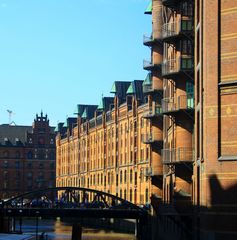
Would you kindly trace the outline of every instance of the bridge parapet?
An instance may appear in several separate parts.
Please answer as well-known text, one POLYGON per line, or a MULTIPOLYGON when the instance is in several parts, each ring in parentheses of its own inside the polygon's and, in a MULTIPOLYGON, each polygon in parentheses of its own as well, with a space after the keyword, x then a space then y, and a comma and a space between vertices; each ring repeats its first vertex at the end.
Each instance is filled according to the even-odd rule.
POLYGON ((22 194, 6 201, 1 203, 1 209, 4 215, 23 215, 30 216, 51 214, 54 216, 61 216, 76 213, 83 217, 87 215, 95 218, 97 213, 101 217, 115 217, 123 218, 131 216, 134 219, 147 215, 147 211, 140 207, 126 200, 108 193, 92 189, 75 187, 57 187, 55 188, 50 188, 38 190, 22 194))

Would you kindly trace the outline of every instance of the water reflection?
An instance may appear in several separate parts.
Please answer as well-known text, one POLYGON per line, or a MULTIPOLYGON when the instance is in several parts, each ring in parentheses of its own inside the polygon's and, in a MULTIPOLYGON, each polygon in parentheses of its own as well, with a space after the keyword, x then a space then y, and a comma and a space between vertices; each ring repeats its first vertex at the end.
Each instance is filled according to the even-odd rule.
MULTIPOLYGON (((38 223, 38 230, 39 234, 43 233, 47 236, 49 240, 66 240, 71 239, 71 233, 72 229, 71 224, 63 222, 62 223, 59 219, 55 220, 46 220, 41 219, 38 223)), ((109 231, 86 228, 83 228, 83 232, 82 239, 85 240, 105 240, 103 239, 110 240, 134 240, 136 239, 134 235, 130 234, 116 233, 112 231, 108 230, 109 231)), ((23 233, 30 233, 35 236, 36 230, 36 220, 34 219, 24 219, 22 229, 23 233)), ((19 230, 19 224, 17 224, 17 230, 19 230)))

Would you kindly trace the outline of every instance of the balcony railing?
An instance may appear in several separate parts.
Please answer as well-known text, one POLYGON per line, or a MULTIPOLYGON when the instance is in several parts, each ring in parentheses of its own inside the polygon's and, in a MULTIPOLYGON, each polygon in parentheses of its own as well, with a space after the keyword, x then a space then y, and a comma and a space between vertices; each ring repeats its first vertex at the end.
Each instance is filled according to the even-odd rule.
POLYGON ((143 44, 147 46, 152 46, 152 45, 160 40, 162 40, 162 34, 156 36, 152 36, 154 35, 152 34, 149 35, 145 34, 143 36, 143 44))
POLYGON ((187 163, 191 162, 190 163, 194 161, 194 152, 192 148, 179 147, 181 148, 171 149, 162 149, 162 158, 163 164, 174 164, 187 163))
POLYGON ((191 56, 181 56, 183 57, 179 57, 172 59, 168 60, 164 60, 162 66, 162 76, 166 76, 176 74, 182 72, 188 71, 192 71, 193 69, 194 64, 193 63, 193 57, 191 56))
POLYGON ((193 94, 189 94, 187 95, 183 95, 179 96, 176 98, 166 98, 162 99, 162 111, 163 113, 167 113, 176 112, 180 110, 193 110, 194 108, 194 96, 193 94))
POLYGON ((162 132, 161 134, 149 133, 151 134, 147 133, 149 134, 142 134, 142 142, 145 144, 150 144, 158 142, 162 142, 163 140, 162 132))
POLYGON ((157 64, 152 62, 151 60, 143 60, 143 69, 146 70, 151 70, 156 68, 160 68, 161 66, 161 64, 157 64))
POLYGON ((145 34, 143 36, 143 44, 147 46, 151 46, 154 42, 153 35, 152 34, 148 36, 145 34))
POLYGON ((148 108, 143 111, 143 117, 146 118, 150 118, 155 117, 162 116, 162 108, 163 107, 154 105, 148 108))
POLYGON ((170 22, 163 25, 162 28, 162 37, 165 41, 166 38, 169 38, 177 36, 181 34, 188 34, 192 32, 193 30, 193 20, 191 19, 181 19, 179 20, 174 22, 170 22))

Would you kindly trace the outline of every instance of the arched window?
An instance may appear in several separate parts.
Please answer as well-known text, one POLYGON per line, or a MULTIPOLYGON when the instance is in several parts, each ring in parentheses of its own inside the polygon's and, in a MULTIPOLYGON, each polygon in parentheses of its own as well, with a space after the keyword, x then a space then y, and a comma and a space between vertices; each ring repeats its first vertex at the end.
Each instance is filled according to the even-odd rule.
POLYGON ((128 182, 127 181, 127 170, 125 170, 124 173, 124 183, 128 182))
POLYGON ((132 203, 132 192, 133 192, 131 188, 130 190, 130 200, 132 203))
POLYGON ((120 172, 120 184, 122 184, 122 169, 120 172))
POLYGON ((127 200, 127 196, 126 189, 124 191, 124 199, 127 200))
POLYGON ((110 171, 108 174, 108 184, 110 184, 110 171))
POLYGON ((130 173, 130 183, 134 182, 133 181, 133 173, 131 168, 130 173))

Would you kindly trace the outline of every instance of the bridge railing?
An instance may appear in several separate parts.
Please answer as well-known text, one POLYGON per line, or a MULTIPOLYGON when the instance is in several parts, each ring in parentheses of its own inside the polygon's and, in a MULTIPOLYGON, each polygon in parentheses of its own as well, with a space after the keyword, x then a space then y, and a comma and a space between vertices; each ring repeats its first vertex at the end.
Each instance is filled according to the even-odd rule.
POLYGON ((55 209, 71 209, 75 208, 80 209, 84 208, 89 209, 130 209, 134 210, 145 211, 145 210, 134 204, 123 199, 108 193, 91 189, 75 187, 58 187, 56 188, 51 188, 43 189, 26 193, 13 198, 1 203, 1 208, 5 208, 7 209, 11 208, 18 209, 30 208, 55 209))

